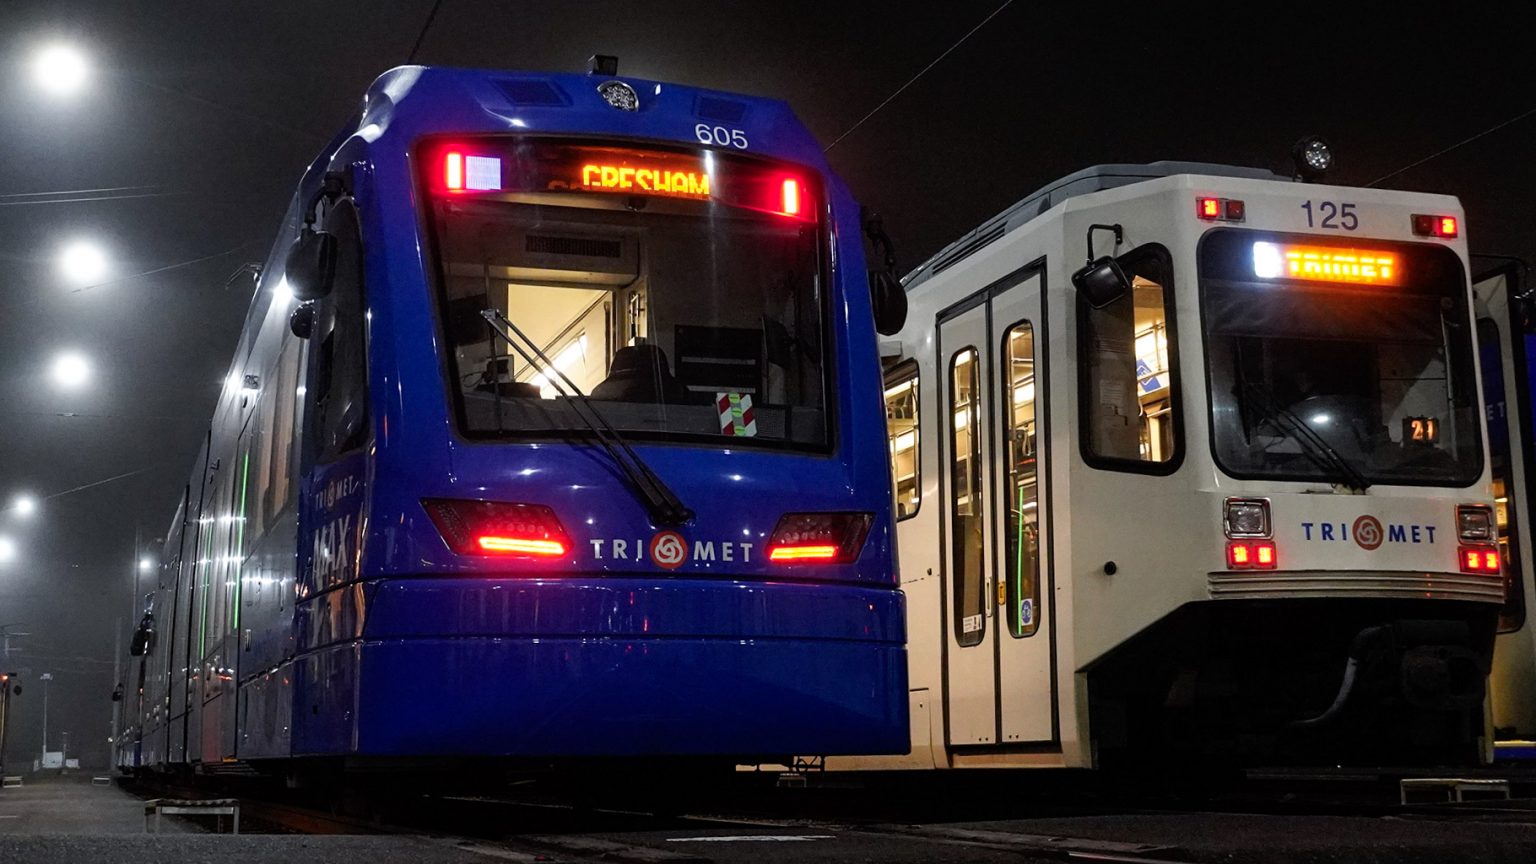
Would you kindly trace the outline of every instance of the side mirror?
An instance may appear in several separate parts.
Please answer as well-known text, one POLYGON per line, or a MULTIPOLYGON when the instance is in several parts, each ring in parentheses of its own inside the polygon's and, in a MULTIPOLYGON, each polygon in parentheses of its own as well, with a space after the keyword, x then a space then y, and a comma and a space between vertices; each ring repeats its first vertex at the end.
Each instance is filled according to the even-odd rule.
POLYGON ((294 296, 301 301, 312 301, 328 296, 333 286, 337 262, 338 244, 333 234, 305 227, 298 238, 291 246, 285 264, 285 275, 294 296))
POLYGON ((290 315, 289 324, 290 330, 297 338, 307 340, 312 336, 315 316, 314 302, 305 302, 295 308, 290 315))
POLYGON ((886 271, 869 271, 872 308, 875 328, 879 334, 888 336, 897 334, 903 328, 908 312, 908 301, 903 287, 894 275, 886 271))
POLYGON ((1131 283, 1114 257, 1104 256, 1090 262, 1073 274, 1071 280, 1078 293, 1093 308, 1097 309, 1106 307, 1122 297, 1131 290, 1131 283))
POLYGON ((1072 275, 1071 280, 1079 295, 1094 309, 1104 308, 1127 294, 1131 289, 1131 283, 1114 257, 1110 256, 1094 257, 1093 236, 1096 231, 1112 232, 1117 249, 1123 242, 1123 227, 1119 224, 1108 225, 1094 224, 1087 229, 1087 263, 1072 275))
POLYGON ((147 615, 134 632, 130 644, 130 655, 137 657, 146 655, 152 646, 154 633, 150 619, 147 615))

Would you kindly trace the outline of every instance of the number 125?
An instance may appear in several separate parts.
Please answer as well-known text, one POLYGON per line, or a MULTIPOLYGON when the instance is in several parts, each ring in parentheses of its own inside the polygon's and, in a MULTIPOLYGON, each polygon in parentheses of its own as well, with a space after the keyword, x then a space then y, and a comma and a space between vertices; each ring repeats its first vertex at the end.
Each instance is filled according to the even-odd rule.
POLYGON ((1337 203, 1330 201, 1313 202, 1309 200, 1300 205, 1307 215, 1308 227, 1335 228, 1351 231, 1358 229, 1359 222, 1354 203, 1337 203))

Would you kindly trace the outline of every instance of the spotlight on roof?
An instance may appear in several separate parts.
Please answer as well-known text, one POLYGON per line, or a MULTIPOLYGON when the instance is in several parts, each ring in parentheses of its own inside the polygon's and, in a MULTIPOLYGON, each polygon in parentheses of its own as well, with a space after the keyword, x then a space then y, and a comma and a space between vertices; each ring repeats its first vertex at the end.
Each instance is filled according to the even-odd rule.
POLYGON ((1293 145, 1292 154, 1298 179, 1309 181, 1319 179, 1333 167, 1334 157, 1330 147, 1324 139, 1318 136, 1305 136, 1293 145))

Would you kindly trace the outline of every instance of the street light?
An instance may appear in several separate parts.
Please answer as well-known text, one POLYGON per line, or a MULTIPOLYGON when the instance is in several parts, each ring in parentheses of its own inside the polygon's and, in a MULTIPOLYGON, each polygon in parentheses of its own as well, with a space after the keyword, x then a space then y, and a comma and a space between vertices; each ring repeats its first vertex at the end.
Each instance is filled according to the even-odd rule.
POLYGON ((58 355, 52 365, 51 372, 53 380, 59 385, 67 389, 75 389, 85 384, 90 376, 90 364, 83 355, 71 351, 58 355))
POLYGON ((88 61, 83 53, 69 45, 55 44, 44 48, 35 55, 33 65, 34 82, 43 90, 55 96, 66 96, 78 91, 89 77, 90 70, 88 61))
POLYGON ((58 259, 58 264, 61 275, 70 283, 79 286, 86 286, 98 283, 107 275, 108 267, 107 256, 100 246, 90 242, 81 240, 73 242, 61 249, 58 259))
POLYGON ((18 516, 26 518, 35 514, 38 505, 36 499, 28 494, 24 493, 16 496, 14 500, 11 508, 18 516))

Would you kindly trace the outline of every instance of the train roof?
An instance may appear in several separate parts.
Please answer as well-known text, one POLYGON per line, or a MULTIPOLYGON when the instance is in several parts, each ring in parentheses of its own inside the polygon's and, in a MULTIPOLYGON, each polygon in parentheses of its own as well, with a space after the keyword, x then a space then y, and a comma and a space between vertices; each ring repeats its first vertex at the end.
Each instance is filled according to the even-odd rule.
POLYGON ((904 277, 903 283, 908 290, 957 263, 1004 235, 1045 213, 1058 204, 1073 197, 1175 175, 1198 175, 1265 180, 1290 181, 1288 177, 1264 169, 1209 163, 1178 161, 1160 161, 1147 164, 1103 164, 1090 167, 1059 178, 1033 192, 942 249, 904 277))

